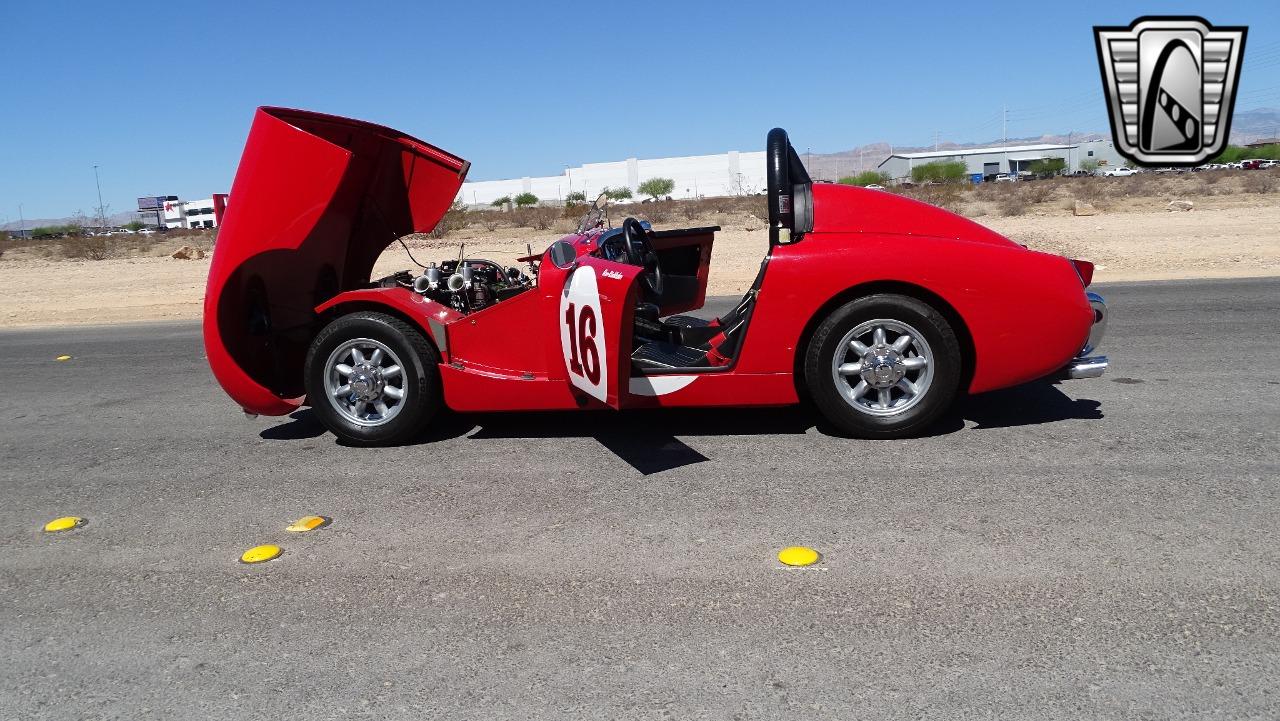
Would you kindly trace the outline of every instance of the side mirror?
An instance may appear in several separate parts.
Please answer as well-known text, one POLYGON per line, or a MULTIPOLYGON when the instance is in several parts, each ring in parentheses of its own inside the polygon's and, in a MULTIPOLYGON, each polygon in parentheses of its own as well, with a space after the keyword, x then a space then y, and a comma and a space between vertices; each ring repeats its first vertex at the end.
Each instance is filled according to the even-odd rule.
POLYGON ((549 255, 551 263, 556 267, 563 270, 568 270, 576 265, 577 249, 573 244, 563 240, 558 240, 552 244, 549 250, 549 255))

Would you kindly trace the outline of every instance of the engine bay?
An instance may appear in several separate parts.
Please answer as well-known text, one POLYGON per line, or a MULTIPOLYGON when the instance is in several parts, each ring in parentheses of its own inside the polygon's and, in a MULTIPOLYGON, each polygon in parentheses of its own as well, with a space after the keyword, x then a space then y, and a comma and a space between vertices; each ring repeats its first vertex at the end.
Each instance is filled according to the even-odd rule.
POLYGON ((403 287, 465 315, 488 307, 521 294, 536 285, 537 265, 530 260, 528 274, 517 267, 504 267, 491 259, 461 258, 426 264, 417 275, 407 269, 374 281, 374 287, 403 287))

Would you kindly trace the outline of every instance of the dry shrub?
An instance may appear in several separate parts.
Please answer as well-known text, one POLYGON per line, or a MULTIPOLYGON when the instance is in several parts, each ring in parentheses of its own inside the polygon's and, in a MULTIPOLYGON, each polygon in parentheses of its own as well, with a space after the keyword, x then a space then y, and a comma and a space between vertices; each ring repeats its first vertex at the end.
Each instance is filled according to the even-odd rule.
POLYGON ((1082 178, 1074 179, 1069 188, 1069 192, 1073 199, 1087 202, 1096 206, 1105 201, 1109 196, 1109 189, 1106 181, 1112 179, 1095 178, 1082 178))
POLYGON ((111 249, 108 237, 104 236, 81 235, 64 238, 61 242, 60 247, 62 256, 69 259, 78 259, 105 260, 110 254, 111 249))
POLYGON ((728 198, 722 198, 714 197, 702 201, 710 213, 720 215, 729 212, 732 208, 728 198))
POLYGON ((923 202, 937 206, 952 212, 959 212, 962 199, 962 186, 948 183, 942 184, 929 184, 907 189, 903 194, 923 202))
POLYGON ((495 231, 502 221, 502 213, 498 211, 488 210, 470 211, 471 220, 477 222, 489 232, 495 231))
POLYGON ((1199 186, 1196 191, 1205 195, 1213 196, 1229 192, 1229 187, 1220 184, 1224 177, 1222 173, 1213 171, 1202 171, 1196 174, 1198 176, 1199 186))
POLYGON ((714 203, 719 213, 738 213, 751 215, 762 219, 767 217, 767 198, 762 195, 748 195, 744 196, 732 196, 715 199, 714 203))
POLYGON ((546 230, 552 227, 561 214, 554 207, 546 207, 542 208, 533 208, 531 225, 535 230, 546 230))
POLYGON ((726 211, 728 206, 719 199, 699 199, 697 200, 687 200, 678 202, 679 213, 687 220, 691 221, 701 218, 708 218, 726 211))
POLYGON ((667 221, 671 218, 674 208, 675 201, 658 201, 644 204, 641 214, 652 223, 662 223, 667 221))
POLYGON ((469 226, 468 211, 464 202, 455 201, 430 233, 430 237, 436 239, 443 238, 451 232, 469 226))
POLYGON ((556 207, 527 207, 514 209, 511 213, 512 220, 517 227, 524 227, 539 230, 548 230, 561 217, 561 210, 556 207))
POLYGON ((1008 190, 1002 187, 1004 184, 991 182, 983 182, 973 187, 974 196, 977 200, 990 202, 994 202, 1004 195, 1008 190))
POLYGON ((1269 193, 1276 190, 1277 184, 1275 175, 1270 170, 1261 170, 1259 171, 1251 171, 1249 175, 1245 176, 1242 180, 1241 186, 1244 191, 1250 193, 1269 193))
POLYGON ((1173 178, 1169 176, 1162 178, 1154 173, 1141 173, 1124 178, 1103 178, 1102 180, 1119 181, 1113 182, 1117 195, 1123 197, 1151 197, 1158 196, 1169 190, 1170 182, 1173 178))
POLYGON ((1042 204, 1048 201, 1053 194, 1054 189, 1053 181, 1047 180, 1043 180, 1024 185, 1019 191, 1023 198, 1030 204, 1042 204))
POLYGON ((160 238, 158 234, 139 234, 130 236, 131 244, 139 254, 146 254, 152 251, 160 238))
POLYGON ((1028 206, 1026 201, 1020 193, 1011 192, 998 201, 998 209, 1001 216, 1019 216, 1025 214, 1028 206))

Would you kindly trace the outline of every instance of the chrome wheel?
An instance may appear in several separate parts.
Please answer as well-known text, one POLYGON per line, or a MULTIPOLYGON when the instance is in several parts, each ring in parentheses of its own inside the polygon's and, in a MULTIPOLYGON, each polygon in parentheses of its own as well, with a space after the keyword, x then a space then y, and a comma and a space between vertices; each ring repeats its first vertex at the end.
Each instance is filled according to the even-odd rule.
POLYGON ((402 408, 406 392, 402 362, 389 347, 379 341, 368 338, 357 338, 339 345, 329 356, 325 366, 325 391, 332 406, 346 419, 363 426, 378 426, 389 422, 402 408))
POLYGON ((901 413, 917 404, 925 395, 933 379, 934 356, 922 333, 908 324, 890 319, 876 319, 861 323, 843 337, 834 354, 831 370, 836 387, 843 399, 857 411, 875 416, 885 416, 901 413))

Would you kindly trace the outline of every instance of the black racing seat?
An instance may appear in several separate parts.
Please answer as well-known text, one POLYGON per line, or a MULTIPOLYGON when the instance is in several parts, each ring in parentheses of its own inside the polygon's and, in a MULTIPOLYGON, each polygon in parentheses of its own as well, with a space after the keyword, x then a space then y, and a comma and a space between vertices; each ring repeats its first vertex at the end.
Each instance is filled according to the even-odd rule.
POLYGON ((764 277, 769 258, 765 256, 757 275, 747 292, 733 309, 713 322, 705 319, 684 315, 671 316, 663 320, 665 324, 679 329, 679 342, 683 345, 696 347, 704 344, 723 332, 727 335, 729 330, 747 318, 757 296, 764 277))
POLYGON ((663 333, 651 327, 653 320, 637 315, 637 336, 648 339, 640 344, 632 354, 633 368, 640 373, 685 368, 703 368, 729 365, 738 354, 758 296, 768 260, 767 256, 752 286, 733 309, 714 321, 684 315, 672 316, 661 321, 660 326, 668 332, 663 333))

